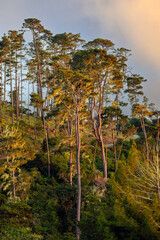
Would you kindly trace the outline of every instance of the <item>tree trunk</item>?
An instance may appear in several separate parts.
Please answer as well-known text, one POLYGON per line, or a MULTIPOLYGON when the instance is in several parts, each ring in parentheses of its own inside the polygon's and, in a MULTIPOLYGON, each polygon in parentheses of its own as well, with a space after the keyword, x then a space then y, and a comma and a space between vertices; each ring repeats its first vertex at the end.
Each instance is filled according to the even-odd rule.
POLYGON ((4 102, 6 99, 6 61, 4 64, 4 102))
POLYGON ((14 115, 13 108, 14 110, 13 101, 13 88, 12 84, 13 84, 12 80, 12 76, 11 63, 11 52, 10 54, 10 79, 11 93, 11 105, 12 119, 12 126, 14 123, 14 115))
POLYGON ((19 113, 18 109, 19 111, 18 106, 18 85, 17 72, 17 52, 16 54, 16 61, 15 65, 16 63, 15 68, 15 84, 16 98, 16 120, 18 120, 19 113))
MULTIPOLYGON (((12 195, 14 199, 16 196, 15 183, 15 169, 13 169, 12 172, 12 195)), ((13 157, 11 159, 13 164, 14 160, 13 157)))
POLYGON ((12 195, 13 193, 13 198, 17 197, 16 196, 15 183, 15 170, 13 168, 12 173, 12 182, 13 192, 12 195))
POLYGON ((17 104, 18 118, 20 115, 20 77, 18 80, 18 91, 17 104))
POLYGON ((45 118, 43 124, 43 125, 45 136, 47 148, 47 156, 48 170, 48 176, 50 179, 51 174, 50 167, 50 153, 49 149, 48 136, 45 124, 45 118))
POLYGON ((101 150, 101 155, 103 166, 103 178, 107 180, 107 164, 105 154, 104 143, 103 142, 102 135, 99 141, 99 143, 101 150))
POLYGON ((23 79, 22 66, 22 57, 21 60, 21 119, 23 119, 23 96, 22 98, 23 94, 23 79))
MULTIPOLYGON (((34 131, 35 141, 36 139, 36 122, 35 109, 35 102, 34 105, 34 131)), ((33 94, 34 92, 34 81, 33 83, 33 94)))
MULTIPOLYGON (((70 148, 69 166, 70 180, 70 184, 72 187, 72 163, 73 165, 72 156, 72 151, 70 148)), ((68 122, 68 135, 71 139, 72 137, 72 119, 69 119, 68 122)), ((69 146, 71 149, 72 146, 71 141, 69 141, 69 146)))
POLYGON ((100 111, 101 113, 101 107, 99 107, 98 116, 98 124, 97 128, 98 136, 100 144, 101 150, 101 155, 103 166, 103 175, 104 179, 108 180, 107 179, 107 164, 105 154, 105 149, 103 139, 102 130, 101 126, 102 128, 102 121, 100 111))
POLYGON ((146 163, 148 167, 149 165, 149 147, 148 143, 146 130, 145 125, 144 119, 142 119, 144 118, 140 119, 142 129, 144 134, 146 146, 146 154, 147 162, 146 163))
MULTIPOLYGON (((37 81, 38 93, 41 99, 43 99, 42 89, 41 74, 41 68, 39 56, 39 52, 37 44, 35 38, 35 33, 33 28, 33 39, 36 56, 37 62, 37 81)), ((43 103, 41 105, 40 111, 41 109, 41 118, 44 126, 44 120, 45 122, 44 118, 43 103)))
POLYGON ((160 200, 160 187, 159 176, 160 178, 159 171, 159 116, 157 113, 157 129, 158 127, 157 134, 156 149, 156 161, 157 175, 157 191, 158 197, 160 200))
MULTIPOLYGON (((94 134, 99 145, 101 149, 101 156, 103 167, 103 178, 107 180, 107 163, 105 155, 105 151, 104 147, 103 138, 101 130, 101 116, 99 111, 98 118, 98 122, 96 125, 96 121, 94 115, 94 109, 96 108, 94 107, 90 110, 92 122, 93 126, 94 134)), ((94 105, 95 106, 95 102, 94 105)))
MULTIPOLYGON (((41 99, 43 99, 42 89, 41 76, 41 68, 39 55, 39 51, 36 41, 35 37, 35 33, 34 28, 32 29, 33 35, 33 39, 36 56, 37 64, 37 81, 38 93, 41 99)), ((50 163, 49 148, 47 132, 45 128, 45 121, 43 107, 43 103, 42 103, 40 108, 41 110, 41 119, 42 121, 45 134, 45 137, 47 146, 47 150, 48 166, 48 177, 50 177, 50 163)))
POLYGON ((97 140, 96 142, 95 149, 93 157, 93 168, 95 172, 95 166, 96 156, 97 144, 97 140))
POLYGON ((2 67, 2 59, 1 62, 1 86, 0 99, 0 107, 1 119, 2 121, 2 102, 3 88, 3 80, 2 67))
POLYGON ((49 154, 49 148, 48 137, 46 129, 45 130, 46 141, 47 149, 47 153, 48 167, 48 175, 49 179, 51 175, 50 164, 50 154, 49 156, 50 152, 49 154))
POLYGON ((29 79, 28 82, 28 119, 30 124, 30 111, 29 102, 30 98, 29 97, 30 93, 29 88, 29 79))
POLYGON ((118 163, 117 159, 116 146, 115 139, 113 142, 114 151, 115 163, 115 173, 117 171, 118 163))
POLYGON ((112 128, 112 133, 113 147, 114 152, 115 164, 115 173, 117 170, 118 163, 117 160, 117 156, 116 145, 113 131, 114 131, 112 128))
POLYGON ((76 225, 76 239, 80 239, 80 230, 78 226, 79 221, 80 223, 80 218, 81 202, 81 182, 80 165, 80 134, 79 121, 79 117, 78 106, 76 109, 76 155, 77 171, 77 179, 78 189, 77 204, 77 208, 76 225))
POLYGON ((121 154, 124 142, 121 143, 123 144, 121 144, 119 152, 117 161, 119 162, 119 161, 121 154))
POLYGON ((70 150, 70 157, 69 161, 70 171, 69 169, 70 175, 70 184, 72 187, 72 183, 73 181, 72 182, 73 175, 72 166, 73 162, 72 157, 72 150, 70 150))

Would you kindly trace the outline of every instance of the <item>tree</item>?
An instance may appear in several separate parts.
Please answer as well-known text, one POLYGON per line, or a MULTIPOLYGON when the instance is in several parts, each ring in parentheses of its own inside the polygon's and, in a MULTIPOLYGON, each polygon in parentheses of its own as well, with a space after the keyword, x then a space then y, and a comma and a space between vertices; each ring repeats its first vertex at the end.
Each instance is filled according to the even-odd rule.
POLYGON ((146 128, 145 117, 151 116, 152 114, 147 108, 145 105, 136 105, 135 107, 134 105, 133 112, 133 116, 138 116, 138 117, 140 120, 141 126, 144 134, 146 147, 146 163, 148 166, 150 161, 149 154, 149 147, 147 135, 146 128))
POLYGON ((103 176, 106 181, 107 179, 107 160, 105 154, 105 150, 103 132, 103 126, 102 128, 103 123, 101 115, 103 113, 104 107, 108 102, 109 98, 108 99, 109 90, 114 89, 118 89, 116 95, 118 96, 119 92, 123 85, 122 75, 118 66, 118 62, 116 56, 111 52, 110 54, 108 53, 113 44, 111 41, 103 39, 96 39, 84 45, 84 48, 87 48, 87 50, 82 50, 78 51, 74 56, 72 66, 75 69, 87 75, 88 77, 93 79, 92 83, 93 85, 93 91, 92 96, 89 97, 88 104, 88 108, 90 112, 94 134, 97 141, 101 149, 101 155, 103 166, 103 176), (116 85, 116 87, 113 86, 116 85))
MULTIPOLYGON (((51 37, 50 45, 52 58, 51 65, 51 73, 52 73, 49 77, 47 83, 49 88, 55 87, 56 77, 59 69, 64 68, 68 69, 69 71, 71 68, 71 64, 73 55, 76 51, 79 46, 81 46, 83 42, 85 41, 80 38, 80 34, 75 34, 69 33, 67 34, 66 32, 61 34, 56 34, 55 36, 51 37)), ((69 152, 69 158, 70 184, 72 185, 73 157, 72 159, 73 154, 72 149, 72 140, 71 140, 73 136, 72 131, 73 133, 73 114, 72 109, 67 108, 63 107, 63 111, 61 107, 60 110, 57 115, 55 116, 54 114, 55 120, 55 124, 57 125, 58 120, 56 116, 61 116, 59 115, 63 114, 62 121, 64 125, 66 121, 67 122, 67 126, 68 132, 67 130, 67 135, 69 139, 69 143, 68 144, 70 149, 69 152), (60 113, 61 110, 61 114, 60 113)), ((53 108, 54 113, 56 110, 57 113, 57 104, 55 107, 55 111, 53 108)))
POLYGON ((43 71, 42 70, 43 60, 42 52, 43 54, 45 53, 44 48, 44 44, 47 44, 49 41, 52 34, 51 33, 49 30, 47 30, 41 25, 40 20, 33 18, 27 18, 29 19, 25 19, 25 21, 23 25, 23 28, 29 28, 32 33, 33 41, 34 42, 30 45, 34 47, 34 52, 36 65, 37 67, 36 71, 36 75, 38 90, 39 98, 41 98, 41 103, 42 103, 40 107, 41 109, 41 117, 43 124, 44 131, 47 145, 48 167, 48 177, 50 177, 50 160, 49 151, 48 138, 46 130, 44 113, 43 104, 42 84, 42 75, 43 71))
POLYGON ((75 118, 75 124, 76 146, 76 152, 77 174, 77 183, 78 187, 77 206, 76 227, 76 238, 80 240, 80 230, 78 226, 78 224, 80 220, 81 198, 81 181, 80 160, 81 140, 81 136, 80 123, 85 117, 86 104, 87 98, 92 92, 93 87, 92 84, 92 80, 87 78, 83 75, 75 71, 66 69, 62 69, 64 70, 59 70, 59 81, 55 89, 57 91, 53 91, 55 100, 55 104, 63 103, 65 106, 73 111, 75 118))
POLYGON ((0 137, 0 152, 4 154, 6 158, 4 162, 1 167, 1 173, 5 172, 2 176, 4 179, 5 177, 9 178, 9 184, 8 188, 12 183, 12 196, 14 200, 16 197, 16 176, 18 173, 19 168, 29 160, 31 160, 34 158, 35 152, 33 149, 33 146, 31 142, 27 141, 27 140, 24 136, 24 135, 23 131, 21 131, 18 125, 11 125, 13 126, 8 126, 4 127, 2 133, 0 137))

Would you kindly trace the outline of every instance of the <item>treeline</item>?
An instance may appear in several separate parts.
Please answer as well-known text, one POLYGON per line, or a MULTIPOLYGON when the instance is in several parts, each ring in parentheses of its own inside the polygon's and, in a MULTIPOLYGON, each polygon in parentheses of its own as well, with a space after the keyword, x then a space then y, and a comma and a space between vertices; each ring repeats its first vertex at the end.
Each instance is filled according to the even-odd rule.
POLYGON ((1 38, 0 45, 0 167, 0 186, 1 190, 0 199, 0 239, 64 239, 102 240, 117 239, 159 239, 160 220, 159 151, 159 119, 160 111, 155 108, 154 104, 149 104, 148 99, 144 96, 142 85, 146 80, 138 74, 132 74, 126 64, 131 51, 123 48, 116 49, 110 40, 98 38, 92 41, 86 42, 82 39, 79 34, 65 33, 53 35, 50 31, 44 28, 39 20, 33 18, 24 20, 23 26, 20 31, 10 31, 1 38), (123 114, 123 108, 128 105, 132 114, 132 119, 123 114), (32 41, 27 43, 24 37, 26 31, 31 33, 32 41))

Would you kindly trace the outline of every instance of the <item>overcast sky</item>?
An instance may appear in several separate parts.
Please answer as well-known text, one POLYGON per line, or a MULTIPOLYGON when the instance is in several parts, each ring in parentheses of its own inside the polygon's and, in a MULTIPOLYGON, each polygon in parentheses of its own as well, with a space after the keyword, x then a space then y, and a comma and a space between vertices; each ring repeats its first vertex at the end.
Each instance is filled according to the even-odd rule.
POLYGON ((98 37, 109 39, 115 43, 116 47, 124 47, 132 50, 132 56, 129 63, 132 68, 133 73, 137 73, 148 79, 148 81, 144 86, 144 90, 147 97, 149 97, 150 101, 160 105, 160 46, 160 0, 0 0, 1 11, 0 18, 1 27, 0 32, 1 36, 9 30, 16 30, 20 29, 25 18, 39 18, 43 26, 54 33, 53 34, 65 32, 80 33, 85 40, 92 40, 98 37))

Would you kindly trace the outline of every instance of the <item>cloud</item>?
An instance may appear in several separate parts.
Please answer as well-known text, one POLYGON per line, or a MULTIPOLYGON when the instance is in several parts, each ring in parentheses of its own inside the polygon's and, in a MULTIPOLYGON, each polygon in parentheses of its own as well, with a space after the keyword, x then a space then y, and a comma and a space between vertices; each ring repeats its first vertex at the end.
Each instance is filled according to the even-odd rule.
MULTIPOLYGON (((96 18, 101 24, 102 31, 122 32, 120 33, 132 44, 132 48, 136 51, 136 55, 138 54, 141 59, 147 60, 156 67, 159 72, 160 72, 160 18, 159 10, 160 10, 160 0, 97 0, 83 0, 84 12, 89 16, 94 19, 96 18)), ((118 39, 118 33, 117 36, 118 39)))
POLYGON ((0 0, 1 6, 1 13, 0 17, 1 25, 0 34, 1 36, 6 33, 11 29, 20 29, 25 18, 34 17, 40 19, 45 27, 50 30, 55 34, 61 32, 71 32, 75 33, 80 32, 85 40, 91 40, 97 37, 107 38, 114 42, 119 47, 125 47, 132 50, 133 55, 129 63, 133 68, 133 72, 139 73, 146 78, 152 80, 147 83, 146 91, 151 98, 155 97, 155 102, 160 103, 160 97, 159 93, 160 83, 159 79, 160 75, 160 16, 159 12, 160 8, 160 0, 13 0, 0 0))
POLYGON ((1 7, 2 11, 0 19, 3 24, 1 24, 1 36, 7 29, 16 29, 21 27, 24 18, 33 17, 39 18, 45 26, 50 28, 54 33, 58 31, 76 31, 81 32, 87 36, 98 36, 101 28, 101 35, 106 38, 109 38, 119 45, 123 44, 124 47, 131 48, 138 58, 139 56, 141 60, 147 60, 159 70, 160 68, 160 50, 159 46, 160 40, 160 16, 159 12, 160 8, 160 0, 53 0, 32 0, 7 0, 5 1, 1 1, 1 7))

